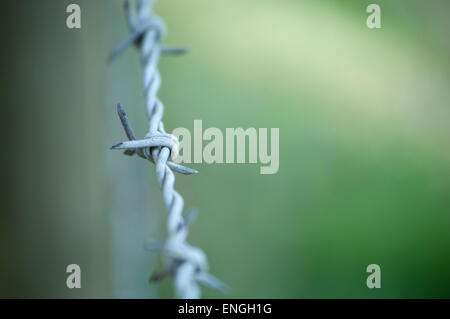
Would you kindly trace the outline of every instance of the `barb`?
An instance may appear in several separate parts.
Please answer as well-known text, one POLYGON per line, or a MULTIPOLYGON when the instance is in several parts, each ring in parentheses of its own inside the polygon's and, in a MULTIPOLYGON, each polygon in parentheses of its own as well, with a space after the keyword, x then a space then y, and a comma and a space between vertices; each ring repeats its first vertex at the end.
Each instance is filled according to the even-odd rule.
POLYGON ((118 104, 117 111, 123 127, 129 140, 115 145, 111 149, 125 149, 125 155, 136 155, 155 163, 157 180, 162 190, 165 206, 168 212, 168 237, 165 242, 156 242, 146 243, 146 249, 153 251, 161 251, 163 258, 163 268, 151 277, 151 281, 158 281, 169 275, 173 276, 177 297, 185 299, 190 298, 201 298, 200 283, 217 290, 226 291, 228 287, 208 272, 207 257, 202 250, 187 243, 188 227, 196 215, 195 211, 189 213, 183 218, 183 210, 184 202, 182 197, 174 188, 175 178, 174 171, 187 175, 198 173, 196 171, 173 162, 169 159, 177 157, 178 141, 174 136, 166 133, 162 120, 164 106, 157 96, 162 81, 157 66, 161 54, 181 54, 186 52, 185 48, 163 47, 159 44, 166 32, 164 22, 158 17, 151 14, 152 0, 137 0, 137 10, 130 9, 129 1, 125 1, 125 12, 131 35, 114 50, 109 59, 111 61, 121 54, 125 49, 133 44, 139 48, 144 72, 143 89, 146 102, 147 116, 149 120, 149 129, 144 139, 137 140, 122 106, 118 104))

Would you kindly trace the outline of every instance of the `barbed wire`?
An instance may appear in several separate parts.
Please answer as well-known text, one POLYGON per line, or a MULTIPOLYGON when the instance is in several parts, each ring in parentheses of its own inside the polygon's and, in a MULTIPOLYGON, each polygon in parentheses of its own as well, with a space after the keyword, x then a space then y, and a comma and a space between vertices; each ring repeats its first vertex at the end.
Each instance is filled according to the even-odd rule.
POLYGON ((161 54, 181 54, 186 52, 184 48, 164 47, 159 44, 167 32, 163 20, 152 13, 153 0, 138 0, 136 9, 132 10, 128 1, 125 1, 125 14, 131 34, 117 48, 110 56, 109 61, 113 60, 123 52, 128 46, 135 44, 140 50, 143 69, 143 90, 146 102, 147 116, 149 120, 149 129, 143 140, 137 140, 123 108, 119 102, 117 109, 122 125, 129 140, 113 146, 112 149, 125 149, 125 155, 137 155, 152 162, 156 165, 156 177, 162 191, 165 206, 168 212, 168 219, 167 223, 168 237, 165 242, 157 241, 148 241, 145 246, 148 250, 161 252, 163 257, 163 268, 152 276, 151 280, 155 282, 168 275, 173 275, 176 294, 178 298, 186 299, 195 298, 200 298, 201 294, 199 283, 224 292, 228 287, 208 272, 207 256, 202 250, 187 243, 188 228, 196 213, 192 211, 183 217, 184 198, 174 189, 175 179, 174 171, 187 175, 196 174, 196 170, 175 163, 170 160, 177 156, 178 146, 178 139, 165 131, 162 119, 164 106, 157 96, 161 82, 160 74, 157 66, 161 54))

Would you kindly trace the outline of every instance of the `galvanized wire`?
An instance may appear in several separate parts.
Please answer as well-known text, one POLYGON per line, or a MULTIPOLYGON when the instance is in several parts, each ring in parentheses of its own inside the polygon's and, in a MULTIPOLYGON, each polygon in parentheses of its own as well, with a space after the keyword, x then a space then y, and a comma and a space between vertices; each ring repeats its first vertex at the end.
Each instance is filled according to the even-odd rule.
POLYGON ((168 275, 173 275, 176 294, 178 298, 200 298, 201 294, 199 282, 214 289, 225 290, 226 286, 220 281, 208 273, 208 264, 206 255, 202 250, 187 243, 188 227, 193 215, 189 213, 184 219, 183 214, 184 199, 174 188, 175 178, 174 171, 187 175, 197 173, 197 171, 175 163, 170 160, 177 155, 178 140, 172 135, 166 133, 162 120, 164 106, 157 96, 162 81, 157 66, 161 54, 177 54, 186 52, 181 48, 164 47, 159 44, 166 32, 165 26, 162 19, 152 14, 153 0, 138 0, 136 10, 130 8, 129 2, 125 0, 125 10, 127 21, 131 34, 111 55, 110 60, 112 60, 131 44, 136 44, 140 51, 143 69, 143 90, 146 102, 146 109, 149 122, 149 129, 143 140, 137 140, 121 104, 118 105, 118 113, 129 141, 120 143, 112 147, 112 149, 126 149, 125 154, 130 155, 136 154, 155 163, 157 180, 161 188, 165 206, 168 212, 167 230, 168 236, 165 242, 148 242, 146 246, 149 250, 160 251, 163 257, 163 269, 151 277, 154 282, 168 275))

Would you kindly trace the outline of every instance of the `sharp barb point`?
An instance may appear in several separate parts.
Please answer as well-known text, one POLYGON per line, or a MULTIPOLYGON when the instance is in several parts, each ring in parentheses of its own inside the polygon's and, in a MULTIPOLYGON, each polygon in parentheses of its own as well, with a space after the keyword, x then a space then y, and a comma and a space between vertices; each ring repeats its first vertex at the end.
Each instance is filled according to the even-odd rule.
POLYGON ((123 143, 122 142, 117 144, 116 144, 110 147, 111 150, 114 150, 119 148, 123 143))

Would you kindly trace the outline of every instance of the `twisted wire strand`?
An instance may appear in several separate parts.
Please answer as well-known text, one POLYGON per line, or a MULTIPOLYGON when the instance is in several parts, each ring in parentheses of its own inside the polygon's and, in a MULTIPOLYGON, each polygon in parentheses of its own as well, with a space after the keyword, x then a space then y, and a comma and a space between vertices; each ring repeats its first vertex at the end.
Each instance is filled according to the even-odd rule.
POLYGON ((206 255, 202 250, 187 243, 188 229, 192 214, 183 217, 184 198, 175 190, 175 178, 174 171, 189 175, 197 172, 169 160, 177 156, 178 141, 174 136, 166 132, 162 121, 164 106, 157 96, 161 83, 161 77, 157 66, 161 54, 174 54, 183 53, 184 49, 160 47, 160 43, 166 32, 164 21, 151 13, 153 0, 138 0, 136 11, 131 10, 128 1, 125 1, 125 10, 127 21, 131 34, 112 54, 110 60, 112 60, 117 56, 127 47, 133 43, 137 45, 140 51, 143 70, 143 91, 145 96, 147 116, 149 120, 149 129, 143 140, 137 140, 121 105, 118 105, 118 112, 129 141, 120 143, 112 147, 112 149, 126 149, 125 154, 130 155, 136 154, 155 163, 157 180, 162 190, 164 202, 168 215, 167 225, 168 237, 164 243, 156 242, 147 242, 147 249, 155 251, 161 251, 163 258, 163 269, 152 277, 155 282, 168 275, 174 276, 174 284, 177 297, 183 299, 200 298, 201 294, 200 283, 218 290, 226 290, 227 288, 222 282, 208 273, 208 264, 206 255))

